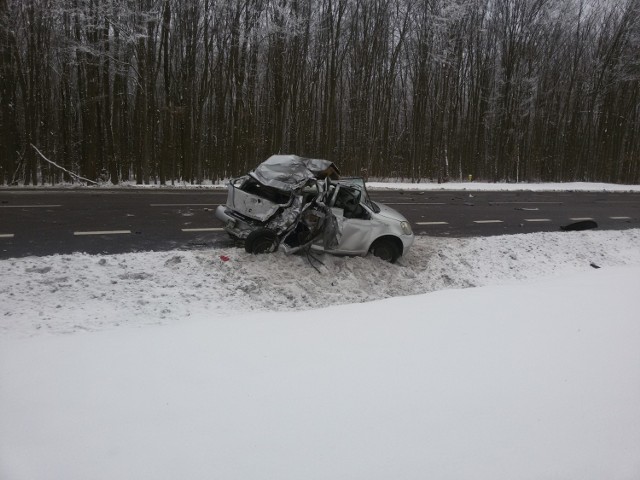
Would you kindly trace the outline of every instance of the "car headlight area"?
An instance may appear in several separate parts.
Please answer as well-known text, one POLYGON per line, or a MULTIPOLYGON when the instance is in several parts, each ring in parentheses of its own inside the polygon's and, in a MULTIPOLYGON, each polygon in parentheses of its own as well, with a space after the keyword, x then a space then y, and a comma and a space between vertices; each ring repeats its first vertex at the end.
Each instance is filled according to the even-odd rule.
POLYGON ((412 235, 412 229, 410 223, 407 221, 401 221, 400 224, 403 234, 408 235, 412 235))

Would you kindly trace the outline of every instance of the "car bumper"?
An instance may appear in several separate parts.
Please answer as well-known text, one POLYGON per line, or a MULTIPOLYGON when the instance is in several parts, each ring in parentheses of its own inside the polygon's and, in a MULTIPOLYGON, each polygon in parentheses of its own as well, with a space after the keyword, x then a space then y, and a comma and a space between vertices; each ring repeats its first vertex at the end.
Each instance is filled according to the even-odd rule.
POLYGON ((253 228, 250 224, 238 218, 228 214, 226 205, 219 205, 216 209, 215 214, 216 218, 221 221, 226 232, 233 237, 240 239, 246 238, 253 228))
POLYGON ((410 248, 413 244, 414 242, 415 236, 416 235, 413 234, 409 235, 401 235, 400 238, 403 244, 403 250, 402 254, 403 256, 407 254, 410 248))

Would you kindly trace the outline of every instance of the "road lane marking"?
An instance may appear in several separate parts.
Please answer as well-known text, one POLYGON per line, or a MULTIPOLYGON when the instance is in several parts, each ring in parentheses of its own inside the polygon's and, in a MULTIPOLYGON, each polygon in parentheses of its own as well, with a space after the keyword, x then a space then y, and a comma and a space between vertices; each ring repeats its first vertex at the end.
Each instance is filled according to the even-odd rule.
POLYGON ((474 223, 481 224, 501 223, 503 223, 503 221, 501 220, 476 220, 478 221, 474 221, 474 223))
POLYGON ((534 219, 524 219, 524 221, 529 222, 548 222, 552 221, 550 219, 542 218, 538 218, 534 219))
POLYGON ((613 216, 608 218, 615 220, 630 220, 631 218, 632 217, 622 216, 613 216))
POLYGON ((430 203, 418 202, 414 202, 396 203, 392 203, 386 202, 383 204, 388 205, 446 205, 446 203, 442 202, 434 202, 430 203))
POLYGON ((151 207, 168 207, 187 206, 217 206, 221 204, 217 203, 173 203, 169 204, 150 204, 151 207))
POLYGON ((0 208, 48 208, 61 207, 61 205, 0 205, 0 208))
POLYGON ((435 221, 433 222, 417 222, 414 224, 419 225, 448 225, 448 222, 440 221, 435 221))
POLYGON ((0 238, 14 238, 14 234, 0 234, 0 238))
POLYGON ((582 221, 593 220, 593 218, 589 217, 573 217, 575 218, 570 218, 571 221, 582 221))
POLYGON ((132 232, 129 230, 113 230, 109 231, 75 231, 74 234, 76 236, 101 235, 105 235, 124 234, 129 234, 132 232))
POLYGON ((496 201, 492 201, 488 203, 495 204, 562 204, 565 202, 540 201, 539 202, 533 201, 512 201, 508 202, 496 201))
POLYGON ((217 227, 215 228, 186 228, 180 229, 184 232, 213 232, 222 231, 225 229, 217 227))

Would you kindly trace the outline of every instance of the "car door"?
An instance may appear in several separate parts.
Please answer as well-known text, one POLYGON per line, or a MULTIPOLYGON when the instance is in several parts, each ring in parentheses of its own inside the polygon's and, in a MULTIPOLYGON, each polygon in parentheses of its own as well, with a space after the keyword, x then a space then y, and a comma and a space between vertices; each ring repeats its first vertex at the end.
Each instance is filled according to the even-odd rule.
POLYGON ((336 253, 360 255, 366 253, 373 239, 374 234, 377 221, 373 217, 368 209, 360 203, 361 191, 357 188, 343 185, 339 185, 331 200, 330 205, 338 223, 341 234, 337 247, 330 252, 336 253))

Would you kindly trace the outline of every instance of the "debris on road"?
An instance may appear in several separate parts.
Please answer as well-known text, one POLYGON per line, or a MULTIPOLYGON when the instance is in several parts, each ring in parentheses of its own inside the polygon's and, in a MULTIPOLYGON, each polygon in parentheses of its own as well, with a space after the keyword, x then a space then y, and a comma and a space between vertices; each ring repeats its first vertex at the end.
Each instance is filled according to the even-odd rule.
POLYGON ((580 231, 598 228, 598 224, 592 220, 584 220, 575 222, 565 226, 561 226, 560 229, 562 231, 580 231))

